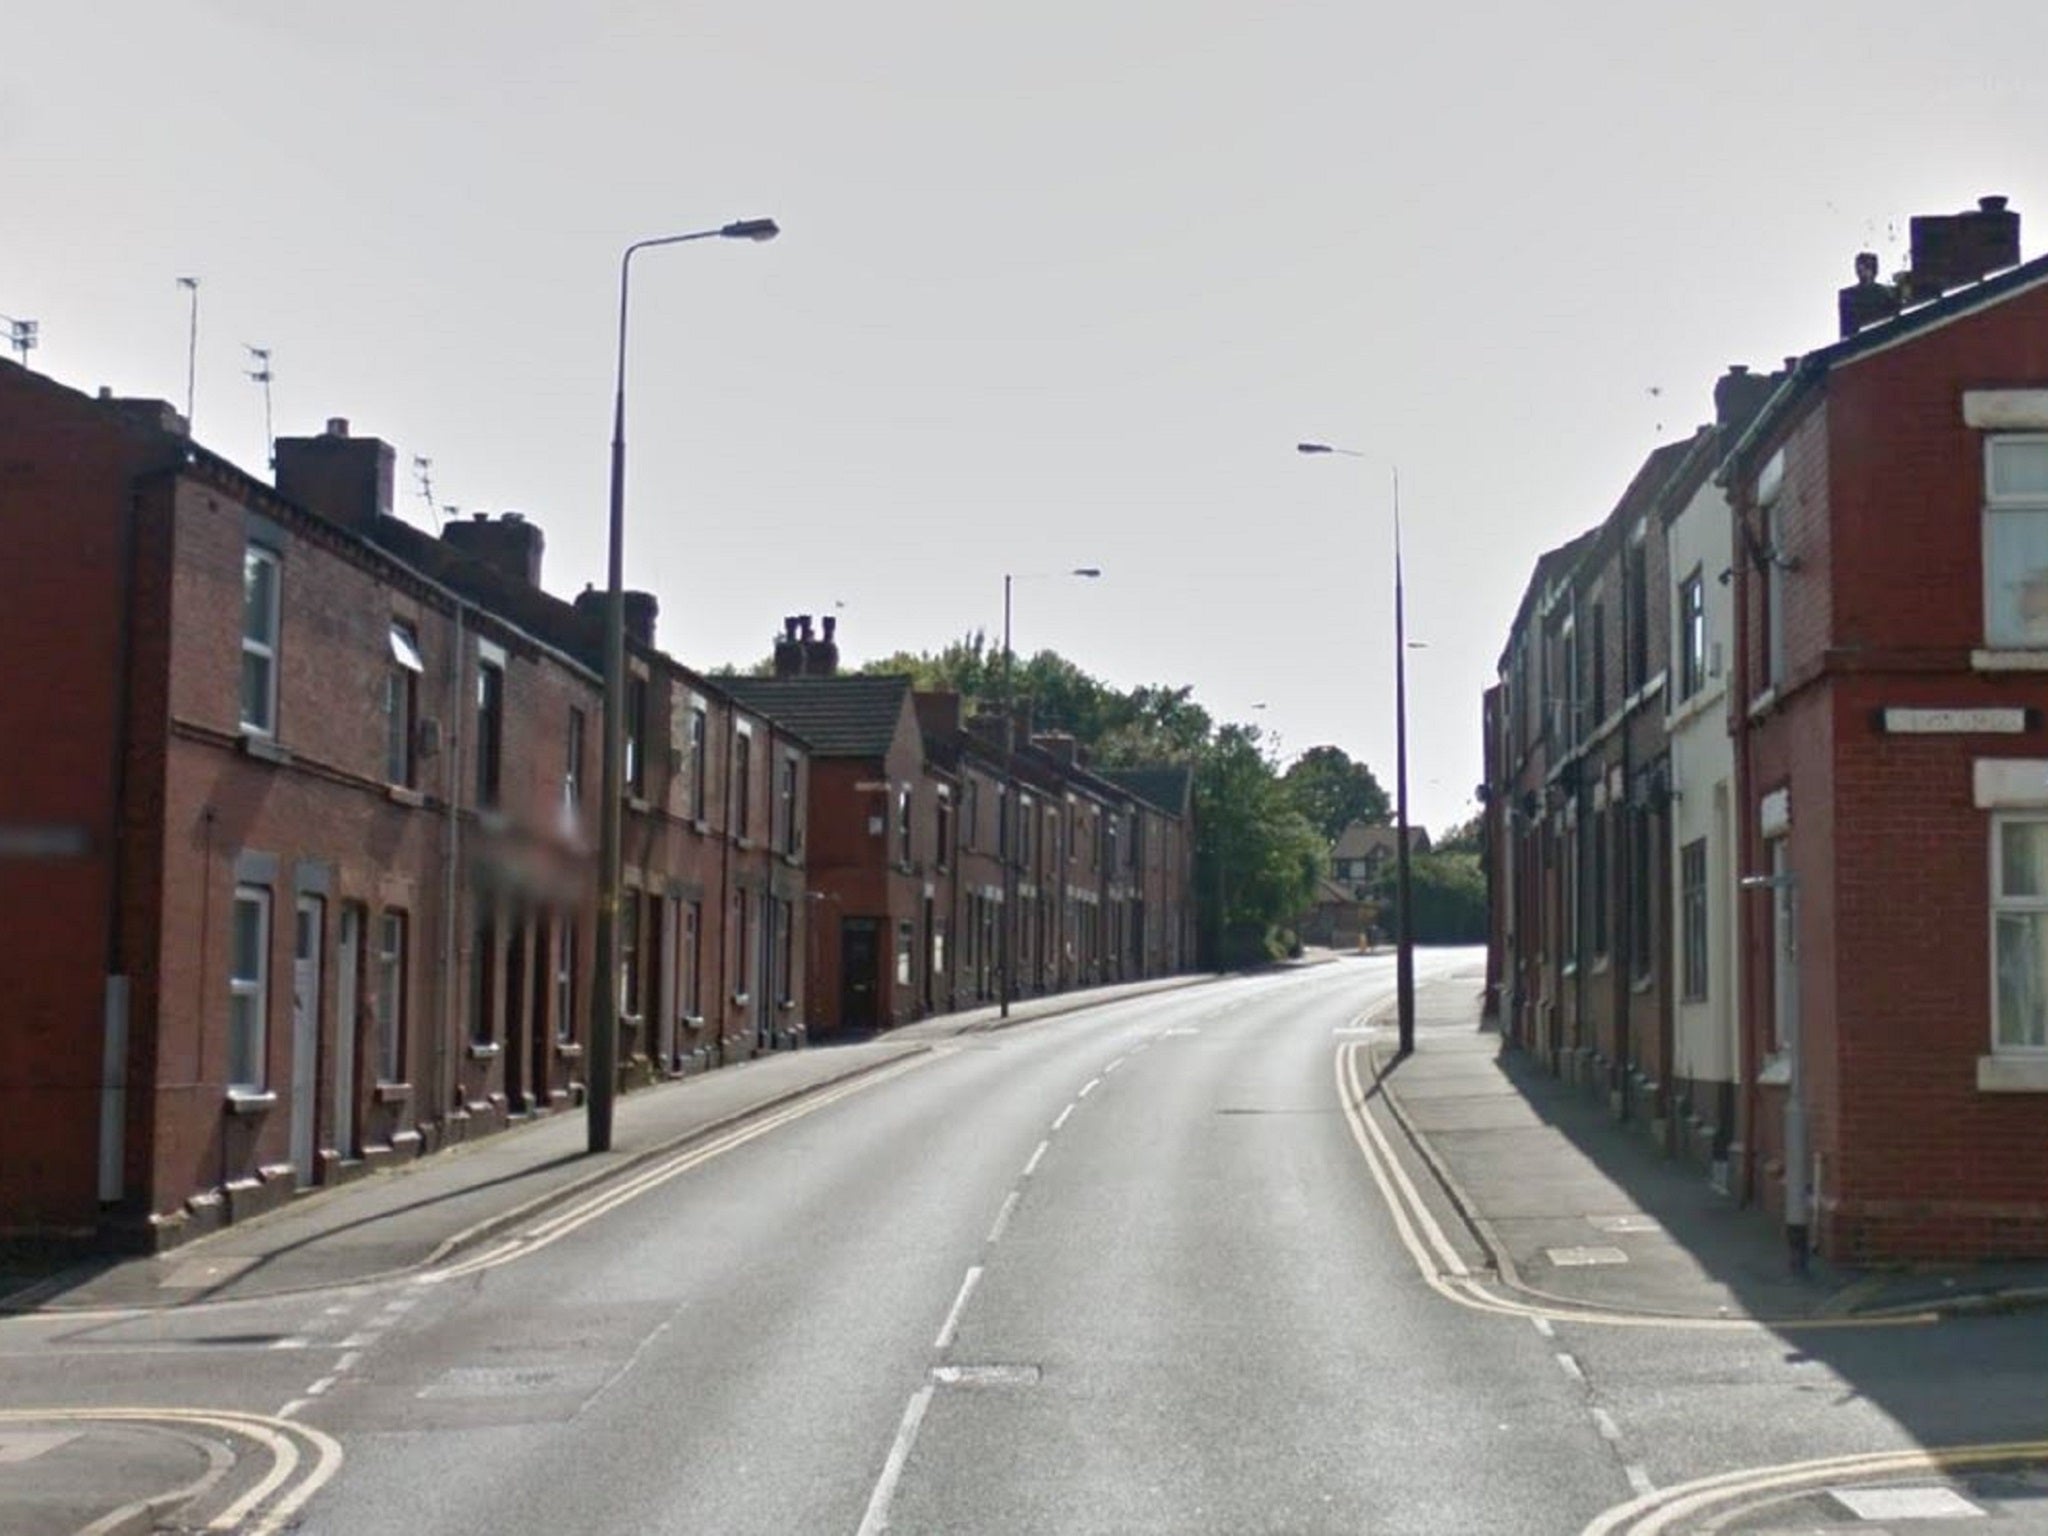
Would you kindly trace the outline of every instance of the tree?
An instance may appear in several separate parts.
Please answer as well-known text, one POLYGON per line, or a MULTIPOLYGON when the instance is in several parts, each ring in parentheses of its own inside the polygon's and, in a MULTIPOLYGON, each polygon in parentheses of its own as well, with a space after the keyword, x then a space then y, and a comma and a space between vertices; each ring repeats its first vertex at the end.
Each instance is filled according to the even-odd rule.
MULTIPOLYGON (((1476 852, 1439 850, 1411 855, 1411 880, 1414 941, 1425 944, 1460 944, 1484 942, 1487 937, 1487 901, 1485 880, 1476 852)), ((1374 893, 1382 905, 1381 927, 1394 932, 1398 909, 1396 879, 1391 867, 1380 876, 1374 893)))
POLYGON ((1346 826, 1356 821, 1384 825, 1390 816, 1388 795, 1365 764, 1353 760, 1336 746, 1324 745, 1306 750, 1287 770, 1281 781, 1294 805, 1329 845, 1335 842, 1346 826))
POLYGON ((1195 763, 1194 793, 1197 825, 1196 892, 1211 962, 1220 969, 1274 958, 1276 929, 1308 907, 1325 864, 1326 849, 1317 832, 1292 804, 1255 727, 1233 724, 1222 727, 1195 763))

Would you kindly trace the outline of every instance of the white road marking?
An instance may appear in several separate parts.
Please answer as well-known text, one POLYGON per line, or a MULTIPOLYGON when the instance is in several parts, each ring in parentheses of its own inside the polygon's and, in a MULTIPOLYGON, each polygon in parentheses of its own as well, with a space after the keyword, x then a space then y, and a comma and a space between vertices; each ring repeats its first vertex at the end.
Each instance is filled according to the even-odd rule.
POLYGON ((1562 1352, 1554 1356, 1560 1368, 1570 1378, 1576 1382, 1583 1384, 1586 1380, 1583 1370, 1571 1354, 1562 1352))
POLYGON ((1075 1103, 1069 1103, 1052 1123, 1051 1129, 1056 1132, 1062 1128, 1076 1108, 1075 1103))
POLYGON ((1539 1315, 1531 1315, 1530 1320, 1536 1331, 1547 1340, 1555 1337, 1555 1329, 1549 1318, 1539 1315))
POLYGON ((307 1398, 299 1398, 291 1401, 281 1408, 276 1416, 282 1419, 290 1419, 300 1411, 311 1404, 311 1400, 307 1398))
POLYGON ((277 1339, 271 1342, 268 1347, 273 1350, 301 1350, 309 1347, 309 1341, 302 1337, 292 1336, 277 1339))
POLYGON ((1648 1496, 1655 1493, 1655 1486, 1644 1468, 1640 1464, 1631 1463, 1624 1466, 1624 1473, 1632 1489, 1640 1496, 1648 1496))
POLYGON ((1031 1157, 1023 1169, 1021 1177, 1028 1178, 1034 1175, 1049 1148, 1049 1141, 1041 1140, 1031 1157))
POLYGON ((306 1397, 317 1397, 323 1395, 334 1386, 338 1378, 335 1374, 330 1374, 310 1384, 306 1389, 306 1397))
POLYGON ((1100 1085, 1102 1078, 1099 1076, 1090 1080, 1078 1092, 1077 1099, 1084 1099, 1100 1085))
POLYGON ((1110 1061, 1105 1067, 1103 1073, 1105 1077, 1118 1069, 1124 1063, 1125 1057, 1119 1057, 1110 1061))
POLYGON ((1621 1439, 1619 1426, 1607 1410, 1597 1406, 1591 1409, 1591 1415, 1599 1432, 1606 1441, 1617 1445, 1621 1439))
POLYGON ((936 1339, 933 1347, 935 1351, 944 1351, 950 1346, 953 1340, 965 1306, 983 1274, 982 1266, 974 1266, 967 1271, 959 1291, 936 1339))
POLYGON ((987 1237, 987 1242, 992 1245, 1000 1240, 1020 1199, 1020 1192, 1012 1190, 1003 1203, 987 1237))
POLYGON ((361 1359, 361 1351, 350 1351, 339 1358, 336 1362, 334 1368, 336 1374, 346 1373, 361 1359))
POLYGON ((889 1508, 898 1482, 935 1389, 928 1383, 911 1396, 894 1440, 856 1536, 877 1536, 887 1529, 889 1508))

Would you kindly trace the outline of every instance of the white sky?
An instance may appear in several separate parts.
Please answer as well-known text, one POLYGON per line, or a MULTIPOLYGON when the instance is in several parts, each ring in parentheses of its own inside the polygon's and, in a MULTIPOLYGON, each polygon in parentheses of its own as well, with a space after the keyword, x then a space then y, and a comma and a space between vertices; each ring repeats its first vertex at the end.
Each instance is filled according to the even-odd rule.
POLYGON ((1479 769, 1478 701, 1535 555, 1604 515, 1645 452, 1709 416, 1712 381, 1730 361, 1765 367, 1833 339, 1833 295, 1864 246, 1902 265, 1906 217, 2009 194, 2032 256, 2048 216, 2047 5, 2014 3, 1412 5, 1036 0, 1032 5, 749 3, 136 3, 12 0, 0 82, 0 313, 41 322, 35 367, 73 385, 184 400, 187 274, 202 278, 196 421, 199 440, 260 473, 263 409, 241 343, 273 348, 279 434, 314 433, 331 414, 398 446, 401 511, 432 525, 406 466, 430 455, 436 502, 526 514, 546 529, 548 585, 566 595, 601 577, 617 255, 629 240, 766 214, 785 228, 771 246, 706 243, 636 258, 629 402, 629 580, 661 595, 664 645, 698 667, 763 656, 784 612, 839 610, 850 660, 1000 629, 1002 575, 1100 564, 1104 580, 1019 583, 1017 647, 1051 646, 1115 685, 1190 683, 1210 711, 1276 732, 1284 756, 1333 741, 1393 783, 1387 468, 1400 464, 1408 563, 1412 814, 1435 830, 1467 814, 1479 769), (1379 461, 1298 458, 1300 437, 1347 442, 1379 461))

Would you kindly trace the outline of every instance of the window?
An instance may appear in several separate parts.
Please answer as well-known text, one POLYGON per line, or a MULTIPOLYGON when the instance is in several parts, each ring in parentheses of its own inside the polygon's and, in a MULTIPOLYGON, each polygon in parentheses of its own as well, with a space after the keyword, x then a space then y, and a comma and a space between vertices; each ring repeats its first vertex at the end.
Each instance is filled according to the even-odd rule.
POLYGON ((1590 888, 1590 934, 1592 953, 1597 957, 1607 955, 1609 948, 1609 930, 1608 919, 1610 856, 1607 813, 1601 812, 1592 817, 1592 866, 1590 888))
POLYGON ((577 993, 578 935, 574 909, 565 909, 559 914, 556 936, 554 966, 554 1024, 556 1041, 566 1044, 573 1041, 575 1030, 575 1005, 577 993))
POLYGON ((1010 830, 1009 793, 1008 785, 998 785, 997 790, 997 851, 1000 858, 1008 859, 1011 841, 1010 830))
POLYGON ((778 952, 776 960, 775 997, 778 1004, 786 1007, 794 1004, 794 924, 792 918, 792 903, 776 900, 773 909, 778 952))
POLYGON ((636 674, 627 679, 624 752, 624 779, 629 798, 643 801, 646 796, 646 774, 649 679, 636 674))
POLYGON ((686 902, 682 904, 679 931, 679 977, 678 996, 682 1017, 692 1023, 701 1022, 702 1012, 700 987, 701 967, 701 904, 694 902, 686 902))
POLYGON ((1568 617, 1562 631, 1561 641, 1562 701, 1563 719, 1558 733, 1564 746, 1569 747, 1577 745, 1581 735, 1579 667, 1575 623, 1568 617))
POLYGON ((953 839, 953 807, 949 791, 942 787, 939 792, 936 810, 936 833, 935 860, 937 867, 942 871, 949 866, 949 848, 953 839))
POLYGON ((494 914, 489 898, 479 894, 475 899, 471 945, 470 982, 470 1037, 473 1045, 488 1046, 496 1041, 496 936, 494 914))
POLYGON ((277 695, 277 654, 280 613, 280 561, 276 552, 258 544, 248 544, 244 556, 244 597, 240 702, 240 726, 246 731, 267 735, 275 735, 277 695))
POLYGON ((1993 823, 1993 955, 1995 1002, 1993 1049, 2001 1051, 2048 1051, 2048 817, 1997 817, 1993 823))
POLYGON ((1684 845, 1680 852, 1680 891, 1682 970, 1682 997, 1689 1002, 1706 1001, 1709 992, 1707 854, 1707 839, 1701 838, 1684 845))
POLYGON ((415 785, 415 746, 418 681, 424 668, 412 629, 402 624, 392 623, 389 634, 391 664, 387 670, 384 707, 386 718, 386 782, 403 787, 415 785))
POLYGON ((581 808, 583 796, 586 719, 583 709, 572 706, 569 710, 563 786, 564 805, 571 808, 581 808))
POLYGON ((1563 917, 1562 951, 1564 967, 1569 968, 1576 965, 1579 953, 1581 903, 1585 900, 1580 885, 1582 828, 1577 824, 1568 824, 1562 834, 1561 906, 1563 917))
POLYGON ((735 1000, 743 1002, 750 996, 753 958, 750 930, 751 909, 745 892, 736 892, 733 898, 731 927, 734 945, 734 961, 731 973, 735 980, 735 1000))
POLYGON ((736 735, 734 746, 734 769, 732 825, 734 835, 744 841, 750 834, 751 763, 751 736, 743 731, 736 735))
POLYGON ((898 787, 896 813, 898 858, 899 863, 908 866, 912 859, 912 791, 909 785, 898 787))
POLYGON ((779 768, 776 808, 777 827, 776 842, 781 852, 792 857, 798 853, 801 841, 798 816, 799 760, 796 753, 785 751, 779 768))
POLYGON ((478 668, 476 739, 477 763, 477 796, 479 805, 488 808, 496 807, 500 801, 504 714, 504 671, 501 665, 483 660, 478 668))
POLYGON ((1630 815, 1627 824, 1630 835, 1629 856, 1630 878, 1630 943, 1633 979, 1648 980, 1653 972, 1656 946, 1652 920, 1654 886, 1653 881, 1655 840, 1652 835, 1653 821, 1648 815, 1630 815))
POLYGON ((1690 699, 1703 688, 1706 680, 1706 624, 1702 568, 1696 567, 1681 583, 1678 592, 1679 698, 1690 699))
POLYGON ((388 1083, 404 1082, 404 1033, 407 914, 397 911, 386 911, 380 919, 376 960, 375 1062, 378 1081, 388 1083))
POLYGON ((642 897, 640 892, 628 888, 622 891, 618 911, 619 987, 619 1011, 623 1017, 636 1018, 641 1015, 642 991, 641 916, 642 897))
POLYGON ((2001 435, 1986 439, 1984 532, 1986 639, 1991 645, 2048 647, 2048 435, 2001 435))
POLYGON ((913 947, 914 941, 913 926, 909 920, 900 920, 897 926, 895 961, 895 976, 898 986, 910 987, 913 976, 913 947))
POLYGON ((232 919, 228 1051, 228 1085, 231 1091, 262 1093, 265 1082, 267 979, 271 898, 269 890, 254 886, 237 886, 232 919))
POLYGON ((1596 727, 1605 718, 1607 707, 1605 688, 1606 682, 1606 667, 1604 605, 1596 603, 1591 612, 1591 651, 1590 660, 1591 678, 1589 727, 1596 727))
POLYGON ((1623 617, 1627 634, 1625 686, 1631 694, 1648 681, 1649 631, 1648 587, 1646 545, 1639 536, 1629 546, 1625 559, 1626 591, 1623 617))
POLYGON ((691 820, 701 822, 705 819, 706 797, 706 769, 707 713, 703 705, 697 704, 690 711, 688 742, 688 757, 690 780, 689 802, 691 820))
POLYGON ((971 850, 979 846, 978 812, 979 808, 979 780, 970 775, 964 780, 960 824, 960 847, 971 850))

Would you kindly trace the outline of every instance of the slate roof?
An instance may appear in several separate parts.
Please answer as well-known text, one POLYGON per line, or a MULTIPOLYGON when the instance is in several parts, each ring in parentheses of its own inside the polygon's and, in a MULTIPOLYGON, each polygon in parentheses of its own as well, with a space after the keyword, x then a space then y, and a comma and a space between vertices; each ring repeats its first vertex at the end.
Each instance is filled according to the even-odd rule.
POLYGON ((834 677, 767 678, 733 677, 719 679, 722 687, 742 704, 789 726, 810 743, 817 757, 883 757, 892 748, 906 703, 911 699, 913 679, 903 675, 834 677))
POLYGON ((1192 785, 1192 770, 1185 765, 1124 769, 1094 769, 1096 776, 1157 808, 1178 816, 1186 816, 1190 808, 1192 785))
MULTIPOLYGON (((1344 828, 1332 850, 1332 857, 1340 859, 1370 858, 1375 854, 1392 855, 1399 845, 1396 830, 1392 825, 1380 825, 1354 821, 1344 828)), ((1429 852, 1431 845, 1427 830, 1412 824, 1408 829, 1410 854, 1429 852)))

